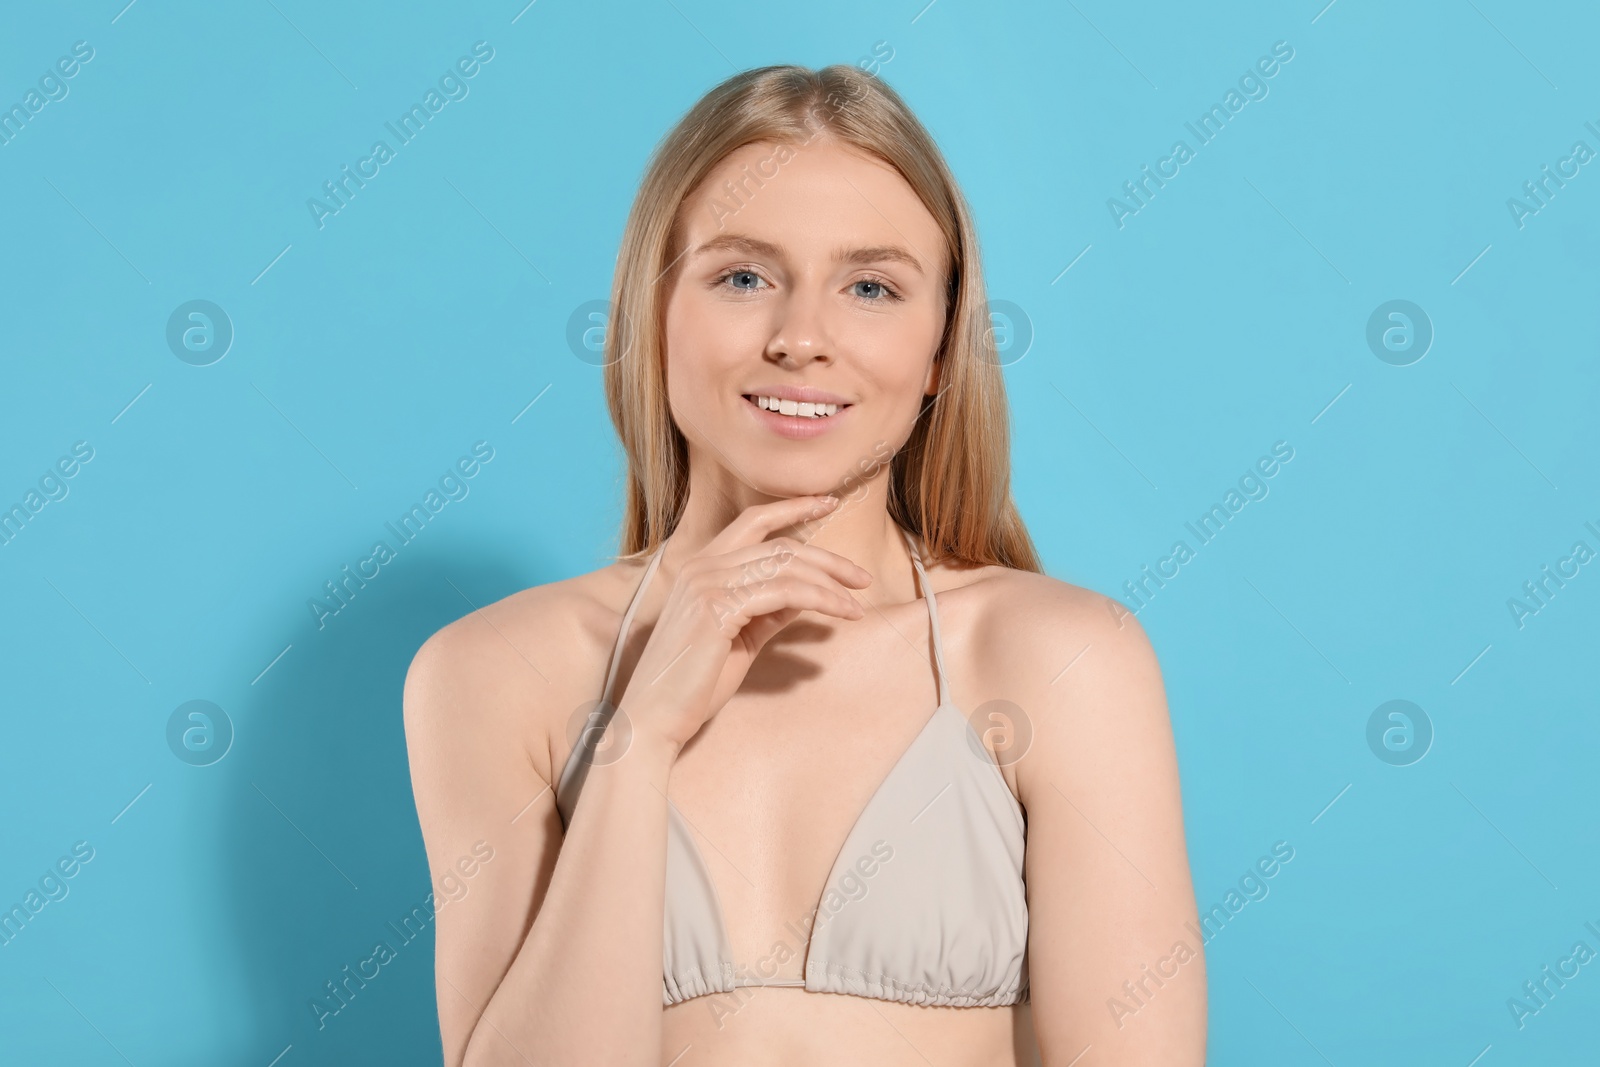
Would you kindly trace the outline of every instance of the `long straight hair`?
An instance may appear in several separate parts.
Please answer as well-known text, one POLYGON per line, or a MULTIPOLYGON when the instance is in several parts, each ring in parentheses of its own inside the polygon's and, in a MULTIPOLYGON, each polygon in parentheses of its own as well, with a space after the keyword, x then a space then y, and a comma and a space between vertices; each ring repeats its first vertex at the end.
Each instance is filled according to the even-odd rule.
POLYGON ((672 420, 667 399, 664 332, 665 306, 677 265, 681 208, 687 196, 729 154, 751 143, 804 145, 825 134, 880 159, 904 178, 939 224, 953 267, 947 290, 946 326, 938 354, 940 392, 928 399, 906 444, 890 461, 887 503, 891 519, 920 538, 929 562, 946 558, 1040 572, 1044 569, 1010 494, 1008 404, 992 333, 976 232, 967 205, 935 142, 897 93, 877 77, 849 64, 817 69, 782 64, 744 71, 713 87, 673 128, 650 157, 622 236, 604 344, 604 383, 608 408, 626 455, 627 480, 619 559, 653 551, 675 528, 688 497, 688 444, 672 420))

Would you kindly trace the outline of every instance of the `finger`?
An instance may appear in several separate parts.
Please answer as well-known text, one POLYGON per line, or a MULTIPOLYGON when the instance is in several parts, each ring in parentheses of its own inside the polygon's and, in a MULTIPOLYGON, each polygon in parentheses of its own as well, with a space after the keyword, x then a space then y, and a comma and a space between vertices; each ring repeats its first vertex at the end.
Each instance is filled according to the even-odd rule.
POLYGON ((771 557, 740 566, 706 572, 699 580, 710 582, 716 590, 710 595, 725 603, 737 603, 748 599, 754 591, 781 578, 792 578, 811 583, 855 602, 853 591, 830 570, 798 554, 790 553, 783 557, 771 557))
POLYGON ((750 594, 717 614, 719 625, 741 628, 754 618, 788 608, 796 608, 853 620, 864 618, 865 610, 852 596, 800 578, 783 576, 750 589, 750 594))
POLYGON ((778 538, 731 551, 717 558, 714 570, 724 572, 723 580, 752 580, 771 577, 798 562, 803 562, 844 584, 863 588, 873 580, 870 572, 839 553, 790 538, 778 538), (732 571, 738 576, 728 575, 726 571, 732 571))
POLYGON ((780 632, 802 613, 799 608, 786 608, 777 611, 755 617, 742 629, 740 637, 746 642, 752 660, 762 650, 771 638, 780 632))
POLYGON ((775 532, 808 521, 822 518, 834 511, 839 503, 837 496, 810 495, 792 498, 747 508, 726 527, 710 540, 704 550, 706 554, 716 554, 763 541, 775 532))

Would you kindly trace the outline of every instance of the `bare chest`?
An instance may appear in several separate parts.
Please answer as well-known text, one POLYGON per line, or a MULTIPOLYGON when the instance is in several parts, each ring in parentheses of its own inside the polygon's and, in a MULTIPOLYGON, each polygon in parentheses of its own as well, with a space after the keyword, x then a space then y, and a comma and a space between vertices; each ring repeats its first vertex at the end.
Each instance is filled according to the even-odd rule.
MULTIPOLYGON (((852 624, 804 617, 765 647, 736 694, 709 720, 675 760, 667 790, 713 890, 729 957, 737 968, 772 985, 698 997, 666 1009, 667 1046, 721 1051, 707 1063, 749 1062, 730 1028, 764 1051, 780 1046, 803 1051, 795 1062, 815 1062, 826 1049, 837 1049, 840 1028, 858 1015, 862 1050, 885 1031, 885 1014, 893 1016, 897 1042, 942 1050, 960 1064, 1033 1063, 1010 1053, 1032 1043, 1024 1004, 1005 1008, 941 1008, 841 996, 818 996, 797 988, 806 973, 811 928, 844 872, 855 871, 846 892, 869 894, 878 855, 853 855, 867 834, 853 833, 868 817, 887 779, 905 761, 912 748, 925 755, 933 738, 945 752, 954 713, 973 723, 972 744, 995 760, 1012 795, 1019 793, 1013 769, 997 751, 982 714, 989 701, 1005 693, 1004 680, 984 676, 974 639, 987 614, 978 589, 954 588, 939 594, 945 688, 939 687, 929 607, 922 599, 885 607, 852 624), (727 1019, 736 1007, 738 1025, 727 1019)), ((620 657, 616 691, 624 689, 651 629, 654 604, 646 600, 620 657)), ((573 740, 554 724, 549 741, 555 771, 570 757, 573 740)), ((907 1049, 897 1045, 858 1062, 899 1063, 907 1049)))
MULTIPOLYGON (((689 826, 719 898, 733 960, 769 978, 797 979, 803 976, 810 924, 830 895, 867 893, 881 855, 845 856, 842 849, 885 781, 933 718, 940 699, 925 608, 913 601, 861 623, 831 628, 799 622, 765 648, 739 690, 680 753, 667 788, 669 797, 689 826)), ((960 666, 964 683, 943 694, 945 701, 978 700, 989 683, 966 672, 959 612, 943 639, 948 675, 960 666)), ((978 729, 973 744, 982 744, 983 729, 978 729)))
MULTIPOLYGON (((804 975, 812 926, 840 892, 852 900, 871 892, 874 872, 882 872, 883 854, 845 855, 842 848, 891 771, 932 719, 939 699, 926 622, 908 612, 881 619, 890 625, 813 644, 803 635, 758 660, 745 685, 680 754, 667 793, 690 827, 716 889, 734 962, 766 980, 798 980, 804 975)), ((1035 1065, 1038 1061, 1028 1004, 999 1008, 926 1007, 843 996, 819 996, 781 985, 697 998, 667 1009, 663 1063, 685 1047, 693 1047, 709 1065, 778 1061, 775 1050, 788 1050, 789 1063, 922 1064, 935 1052, 952 1065, 1035 1065)), ((962 691, 981 691, 987 682, 974 680, 944 698, 958 702, 962 691)))
POLYGON ((869 648, 838 642, 778 652, 767 665, 758 660, 747 683, 679 755, 667 792, 694 832, 720 899, 734 960, 786 978, 802 976, 806 936, 832 870, 872 857, 841 857, 840 849, 880 783, 931 716, 937 704, 932 674, 910 646, 898 652, 879 639, 869 648))

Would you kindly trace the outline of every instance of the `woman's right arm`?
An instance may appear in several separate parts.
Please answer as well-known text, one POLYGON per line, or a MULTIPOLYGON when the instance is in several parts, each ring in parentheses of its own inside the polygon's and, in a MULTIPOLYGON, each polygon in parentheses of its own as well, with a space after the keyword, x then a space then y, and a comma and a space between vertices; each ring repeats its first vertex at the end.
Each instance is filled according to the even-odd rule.
POLYGON ((504 685, 511 649, 491 624, 474 614, 434 634, 419 651, 405 680, 404 717, 415 798, 436 893, 436 986, 445 1067, 659 1063, 667 782, 676 749, 646 736, 634 736, 626 758, 591 766, 564 842, 552 789, 527 752, 527 687, 504 685), (491 861, 474 863, 492 848, 491 861))
POLYGON ((406 678, 404 708, 414 793, 434 883, 440 885, 480 839, 495 850, 495 859, 479 868, 465 894, 436 912, 436 968, 441 1034, 447 1067, 660 1064, 668 775, 682 747, 737 689, 762 646, 805 609, 854 620, 865 614, 845 585, 864 586, 871 576, 842 556, 789 538, 765 539, 817 511, 817 498, 797 498, 748 508, 693 557, 683 562, 621 698, 613 725, 626 716, 629 747, 621 757, 591 764, 564 838, 551 785, 556 768, 541 774, 527 751, 527 715, 554 723, 565 708, 530 708, 515 671, 530 669, 500 630, 477 612, 438 632, 419 651, 406 678))

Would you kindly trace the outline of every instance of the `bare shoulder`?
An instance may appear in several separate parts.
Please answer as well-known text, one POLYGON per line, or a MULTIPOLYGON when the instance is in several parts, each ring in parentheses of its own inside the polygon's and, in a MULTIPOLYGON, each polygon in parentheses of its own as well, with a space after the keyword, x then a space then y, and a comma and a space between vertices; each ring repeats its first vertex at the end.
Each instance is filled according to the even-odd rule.
POLYGON ((598 698, 612 644, 623 611, 642 574, 644 563, 622 560, 576 576, 526 588, 464 614, 431 634, 412 658, 405 680, 404 713, 410 728, 454 730, 466 725, 481 735, 524 746, 530 763, 546 782, 553 781, 551 740, 565 730, 569 716, 584 701, 598 698))
POLYGON ((944 564, 928 570, 942 608, 948 602, 970 644, 970 658, 999 667, 995 673, 1023 686, 1050 685, 1061 679, 1060 672, 1086 651, 1097 647, 1115 656, 1154 657, 1148 638, 1132 613, 1115 599, 1049 575, 1007 567, 944 564))
MULTIPOLYGON (((1085 769, 1087 761, 1116 762, 1110 751, 1121 742, 1158 752, 1170 746, 1170 729, 1159 663, 1146 631, 1121 603, 1096 591, 1043 574, 994 565, 929 571, 943 613, 953 616, 952 630, 961 636, 960 657, 967 670, 969 711, 990 700, 1003 700, 1014 706, 1007 713, 1023 717, 1033 750, 1029 758, 1015 763, 1012 785, 1022 799, 1045 778, 1085 769)), ((958 678, 951 683, 959 692, 963 687, 958 678)))

